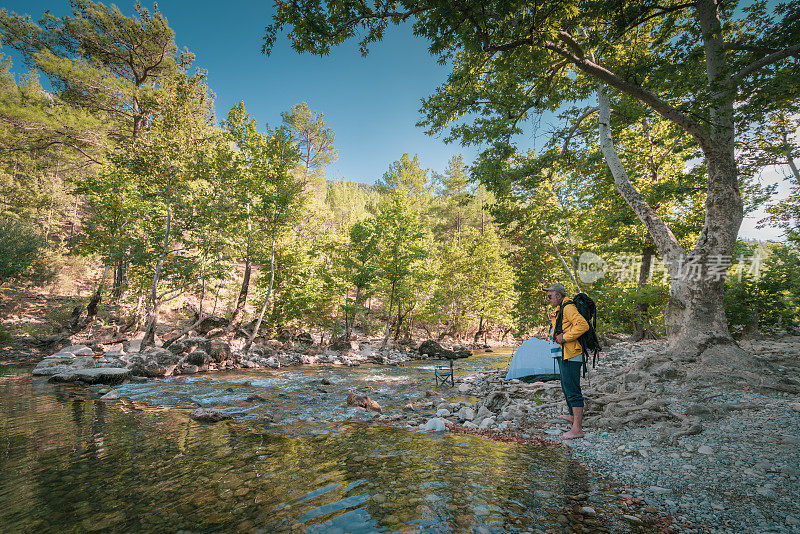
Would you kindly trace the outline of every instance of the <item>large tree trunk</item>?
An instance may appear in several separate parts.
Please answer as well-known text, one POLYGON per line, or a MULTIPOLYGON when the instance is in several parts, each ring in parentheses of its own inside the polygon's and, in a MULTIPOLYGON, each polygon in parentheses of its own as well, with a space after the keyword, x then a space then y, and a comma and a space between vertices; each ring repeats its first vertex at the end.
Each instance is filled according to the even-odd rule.
MULTIPOLYGON (((694 360, 702 356, 719 364, 735 355, 740 357, 746 355, 735 344, 729 332, 722 302, 724 279, 743 214, 736 176, 736 165, 733 152, 733 133, 732 120, 728 116, 729 128, 718 127, 713 146, 704 141, 701 145, 707 161, 709 174, 705 224, 695 249, 690 255, 686 253, 669 228, 631 183, 613 145, 610 132, 610 103, 601 86, 598 91, 600 114, 599 124, 601 149, 614 178, 616 188, 646 227, 666 264, 671 280, 670 302, 666 315, 667 330, 670 338, 669 354, 674 358, 694 360)), ((719 112, 711 115, 721 121, 719 112)))
POLYGON ((96 291, 90 300, 89 304, 87 306, 87 319, 91 322, 97 314, 97 308, 101 302, 102 296, 102 292, 105 284, 106 278, 108 272, 109 266, 107 263, 104 268, 103 275, 101 281, 98 286, 96 291))
POLYGON ((162 253, 157 263, 154 274, 151 290, 150 300, 152 308, 152 312, 147 324, 141 345, 143 347, 152 346, 155 342, 155 331, 158 319, 160 302, 157 291, 161 273, 164 263, 169 251, 170 241, 171 219, 171 204, 169 200, 167 202, 167 215, 162 253))
POLYGON ((277 205, 272 226, 271 246, 270 269, 270 281, 264 303, 263 304, 257 321, 250 335, 244 348, 244 352, 247 353, 260 328, 268 305, 271 297, 271 293, 273 288, 275 275, 275 249, 277 229, 277 205))
POLYGON ((354 326, 357 318, 358 310, 360 305, 361 291, 361 287, 357 285, 355 296, 352 315, 349 320, 346 321, 346 326, 345 339, 349 340, 352 333, 352 329, 354 326))
POLYGON ((127 273, 129 264, 127 260, 122 259, 115 265, 112 289, 112 298, 116 300, 120 299, 124 294, 128 282, 127 273))
POLYGON ((250 203, 247 204, 248 228, 248 233, 244 274, 236 306, 230 320, 227 332, 235 332, 241 323, 248 295, 252 268, 251 263, 252 237, 252 227, 250 219, 250 203))
POLYGON ((228 327, 228 332, 233 332, 237 330, 241 323, 244 315, 244 310, 248 296, 252 269, 252 266, 249 255, 246 259, 243 279, 238 297, 236 306, 230 320, 230 323, 228 327))
POLYGON ((395 287, 395 282, 392 282, 390 298, 390 307, 387 316, 386 326, 385 331, 385 335, 382 343, 380 348, 385 348, 388 342, 390 334, 390 328, 392 316, 393 307, 394 303, 395 287))

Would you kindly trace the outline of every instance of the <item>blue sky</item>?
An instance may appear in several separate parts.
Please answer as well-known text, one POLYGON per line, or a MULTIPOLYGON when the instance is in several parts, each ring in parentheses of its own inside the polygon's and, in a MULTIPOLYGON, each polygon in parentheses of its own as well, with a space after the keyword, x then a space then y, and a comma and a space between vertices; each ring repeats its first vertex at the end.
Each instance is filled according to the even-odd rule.
MULTIPOLYGON (((416 126, 421 101, 445 80, 448 70, 427 53, 426 43, 413 38, 408 27, 391 30, 384 41, 365 58, 360 55, 355 42, 341 46, 324 58, 294 52, 286 40, 279 42, 270 58, 261 53, 265 26, 270 22, 273 9, 271 0, 258 2, 235 0, 224 2, 163 0, 157 4, 175 32, 178 46, 187 48, 196 55, 194 66, 208 70, 210 88, 216 93, 216 114, 221 121, 236 102, 244 101, 248 111, 261 124, 279 125, 282 112, 301 102, 306 102, 312 110, 323 113, 326 123, 335 131, 339 159, 327 168, 328 178, 373 183, 405 152, 419 155, 422 166, 442 173, 452 155, 461 154, 470 163, 478 152, 474 149, 466 150, 456 145, 446 145, 439 139, 428 137, 416 126)), ((46 8, 56 16, 69 13, 67 0, 11 0, 0 4, 10 11, 29 14, 37 21, 46 8)), ((133 0, 113 2, 127 15, 133 14, 133 0)), ((21 72, 25 67, 15 62, 14 71, 21 72)), ((153 6, 144 0, 144 7, 153 6)))
MULTIPOLYGON (((425 135, 415 124, 420 118, 421 99, 430 95, 446 78, 448 70, 428 54, 426 43, 412 36, 409 25, 390 30, 385 39, 363 59, 354 41, 336 48, 325 58, 293 52, 286 40, 280 41, 269 58, 261 53, 265 26, 271 22, 272 0, 251 1, 229 0, 224 3, 207 0, 163 0, 157 4, 175 32, 178 45, 196 53, 195 66, 207 70, 211 89, 216 93, 216 113, 221 120, 235 103, 244 101, 248 112, 262 124, 279 125, 282 112, 304 101, 313 110, 323 113, 327 124, 335 133, 339 159, 327 168, 327 178, 373 183, 405 152, 419 156, 422 167, 443 173, 451 156, 461 154, 468 165, 476 157, 477 149, 444 144, 441 139, 425 135)), ((37 21, 46 9, 57 16, 69 13, 67 0, 5 0, 0 6, 14 12, 30 14, 37 21)), ((760 239, 779 239, 781 232, 773 228, 755 229, 756 222, 764 215, 758 213, 744 220, 739 236, 760 239)), ((780 169, 765 169, 763 179, 769 183, 782 182, 780 169)), ((115 2, 125 14, 132 15, 134 1, 125 0, 115 2)), ((532 133, 519 140, 532 145, 534 141, 532 133)), ((789 188, 783 182, 778 196, 784 197, 789 188)), ((24 66, 15 60, 14 72, 23 72, 24 66)))

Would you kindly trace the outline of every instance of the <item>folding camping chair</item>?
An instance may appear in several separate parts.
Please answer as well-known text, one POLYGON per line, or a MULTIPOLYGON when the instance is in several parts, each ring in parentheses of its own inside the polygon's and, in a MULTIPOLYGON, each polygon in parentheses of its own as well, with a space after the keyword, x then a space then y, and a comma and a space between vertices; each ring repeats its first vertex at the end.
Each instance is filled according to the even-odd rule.
POLYGON ((435 386, 444 385, 449 379, 450 383, 450 387, 454 387, 454 374, 453 361, 451 358, 449 361, 449 365, 436 365, 434 370, 435 378, 435 386))

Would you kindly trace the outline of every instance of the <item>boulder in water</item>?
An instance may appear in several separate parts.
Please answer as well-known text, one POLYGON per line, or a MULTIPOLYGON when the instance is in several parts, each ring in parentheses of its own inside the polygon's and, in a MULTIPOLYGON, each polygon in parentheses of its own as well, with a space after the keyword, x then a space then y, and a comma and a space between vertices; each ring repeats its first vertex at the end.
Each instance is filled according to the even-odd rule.
POLYGON ((381 406, 376 402, 366 395, 362 393, 354 391, 349 391, 347 399, 347 405, 359 407, 372 411, 381 412, 382 410, 381 406))
POLYGON ((228 414, 219 409, 211 408, 199 408, 194 410, 190 414, 191 418, 200 422, 215 423, 224 420, 232 419, 232 417, 228 414))
POLYGON ((104 394, 101 398, 100 396, 100 400, 109 401, 116 400, 120 399, 120 395, 116 390, 112 390, 104 394))
POLYGON ((419 354, 430 358, 447 359, 453 360, 466 358, 472 355, 472 352, 463 347, 458 347, 454 350, 447 349, 441 346, 438 342, 431 340, 427 340, 422 343, 418 349, 419 354))
POLYGON ((179 357, 166 350, 160 349, 152 349, 134 355, 129 358, 129 368, 132 375, 151 378, 158 377, 171 376, 180 361, 179 357))
POLYGON ((62 353, 59 353, 46 358, 37 364, 32 371, 33 376, 52 376, 72 369, 71 364, 74 358, 72 355, 68 357, 62 353))
POLYGON ((75 369, 54 375, 48 380, 51 382, 71 382, 80 381, 89 384, 106 384, 113 385, 122 383, 131 373, 130 369, 116 368, 94 368, 90 369, 75 369))
POLYGON ((419 354, 423 356, 427 356, 432 358, 437 356, 444 349, 438 342, 431 340, 427 340, 422 342, 418 349, 419 354))

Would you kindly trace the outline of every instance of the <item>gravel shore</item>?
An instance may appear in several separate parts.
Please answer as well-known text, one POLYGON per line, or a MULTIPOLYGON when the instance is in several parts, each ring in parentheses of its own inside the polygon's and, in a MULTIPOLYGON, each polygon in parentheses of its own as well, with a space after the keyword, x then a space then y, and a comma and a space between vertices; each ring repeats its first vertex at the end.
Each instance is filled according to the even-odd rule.
MULTIPOLYGON (((591 469, 621 484, 639 509, 649 508, 651 514, 672 517, 672 531, 680 533, 800 532, 800 400, 797 395, 744 385, 737 389, 708 382, 689 386, 682 381, 665 381, 662 395, 671 399, 671 409, 697 416, 702 423, 702 432, 680 437, 673 443, 663 438, 663 423, 610 430, 598 426, 585 428, 585 438, 565 442, 576 459, 584 463, 591 469)), ((589 404, 593 390, 610 379, 645 355, 665 350, 665 342, 647 342, 635 344, 620 343, 604 350, 598 371, 590 371, 585 390, 589 404)), ((800 365, 800 341, 796 338, 741 345, 759 358, 778 362, 777 371, 796 376, 800 365)), ((567 427, 554 417, 546 433, 555 438, 567 427)))

